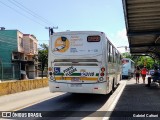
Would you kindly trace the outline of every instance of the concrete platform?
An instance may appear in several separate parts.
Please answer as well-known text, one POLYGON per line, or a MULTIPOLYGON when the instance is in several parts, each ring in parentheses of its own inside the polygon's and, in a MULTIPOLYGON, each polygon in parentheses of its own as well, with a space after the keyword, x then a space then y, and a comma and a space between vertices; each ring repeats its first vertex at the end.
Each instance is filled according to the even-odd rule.
POLYGON ((143 82, 142 78, 140 78, 140 83, 138 84, 136 84, 136 80, 133 78, 129 80, 128 79, 126 85, 112 113, 109 119, 111 120, 114 119, 120 120, 120 119, 124 120, 123 119, 128 117, 128 119, 152 119, 150 120, 160 119, 160 88, 152 87, 146 87, 147 81, 147 77, 144 85, 143 82), (152 114, 154 115, 151 115, 152 114))

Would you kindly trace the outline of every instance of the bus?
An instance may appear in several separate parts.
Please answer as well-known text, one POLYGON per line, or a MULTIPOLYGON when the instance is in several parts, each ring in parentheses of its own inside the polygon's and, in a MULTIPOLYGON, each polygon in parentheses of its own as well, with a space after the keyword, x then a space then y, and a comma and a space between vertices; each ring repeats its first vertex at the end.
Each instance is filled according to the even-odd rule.
POLYGON ((57 32, 50 36, 49 46, 48 63, 49 86, 50 92, 61 92, 80 93, 103 94, 113 93, 112 92, 118 84, 121 77, 121 55, 119 52, 107 38, 104 32, 94 31, 67 31, 65 32, 57 32))
POLYGON ((133 77, 135 69, 135 62, 129 58, 123 58, 122 61, 123 66, 122 67, 122 79, 128 79, 129 77, 133 77))

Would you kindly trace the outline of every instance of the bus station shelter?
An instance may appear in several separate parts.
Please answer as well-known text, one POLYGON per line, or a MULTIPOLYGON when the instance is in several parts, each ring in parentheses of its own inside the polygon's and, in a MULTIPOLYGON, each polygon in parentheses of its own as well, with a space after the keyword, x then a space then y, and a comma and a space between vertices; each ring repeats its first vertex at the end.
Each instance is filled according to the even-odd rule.
POLYGON ((131 54, 137 56, 143 56, 143 55, 152 57, 152 58, 156 59, 160 58, 160 0, 122 0, 123 7, 125 20, 126 27, 129 44, 131 54))

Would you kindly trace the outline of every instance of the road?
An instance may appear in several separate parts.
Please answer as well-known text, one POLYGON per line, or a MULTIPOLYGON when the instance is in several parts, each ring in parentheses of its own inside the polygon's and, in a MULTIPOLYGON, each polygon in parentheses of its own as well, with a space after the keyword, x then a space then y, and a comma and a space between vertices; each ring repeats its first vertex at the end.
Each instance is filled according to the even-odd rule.
MULTIPOLYGON (((43 118, 44 114, 46 116, 55 116, 54 119, 68 119, 66 120, 75 119, 88 119, 86 120, 92 119, 101 120, 105 115, 107 110, 108 111, 112 111, 111 106, 114 107, 114 101, 118 95, 122 91, 125 86, 126 82, 125 81, 121 81, 120 85, 118 87, 112 95, 108 95, 88 94, 83 94, 63 93, 56 92, 54 93, 50 93, 48 87, 34 90, 17 93, 12 95, 8 95, 0 97, 0 110, 3 111, 14 111, 23 112, 27 111, 32 112, 42 112, 43 118), (102 111, 100 112, 95 112, 97 111, 102 111)), ((53 119, 52 117, 48 118, 49 119, 53 119)), ((32 118, 35 119, 40 119, 38 118, 32 118)))

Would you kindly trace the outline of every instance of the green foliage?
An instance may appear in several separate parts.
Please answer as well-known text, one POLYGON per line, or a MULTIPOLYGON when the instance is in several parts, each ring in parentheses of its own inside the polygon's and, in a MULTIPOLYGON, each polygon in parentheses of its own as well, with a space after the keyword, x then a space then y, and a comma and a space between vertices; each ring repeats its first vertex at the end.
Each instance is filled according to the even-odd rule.
POLYGON ((131 54, 128 52, 124 52, 126 53, 122 53, 123 58, 130 58, 131 60, 131 54))
POLYGON ((145 65, 147 68, 148 69, 154 69, 154 66, 156 62, 154 59, 148 56, 139 56, 136 61, 136 65, 140 66, 141 68, 145 65))
POLYGON ((138 66, 136 65, 140 66, 141 69, 144 65, 148 68, 146 69, 154 69, 155 64, 156 65, 160 65, 160 61, 156 61, 156 60, 148 56, 133 56, 128 52, 126 52, 122 54, 123 58, 128 58, 132 59, 135 63, 135 66, 138 66))
POLYGON ((38 50, 38 59, 41 64, 41 68, 40 69, 42 72, 42 79, 43 77, 43 72, 46 67, 48 68, 48 45, 43 43, 44 44, 40 44, 40 48, 38 50))

